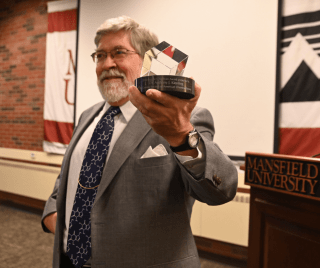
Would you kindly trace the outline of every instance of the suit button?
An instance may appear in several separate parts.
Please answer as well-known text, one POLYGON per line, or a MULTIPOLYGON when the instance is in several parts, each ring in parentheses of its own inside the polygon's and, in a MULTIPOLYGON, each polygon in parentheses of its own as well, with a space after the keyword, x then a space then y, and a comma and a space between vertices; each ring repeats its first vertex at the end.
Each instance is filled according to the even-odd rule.
POLYGON ((215 175, 214 174, 213 179, 216 184, 216 186, 220 185, 222 182, 222 180, 218 177, 215 175))

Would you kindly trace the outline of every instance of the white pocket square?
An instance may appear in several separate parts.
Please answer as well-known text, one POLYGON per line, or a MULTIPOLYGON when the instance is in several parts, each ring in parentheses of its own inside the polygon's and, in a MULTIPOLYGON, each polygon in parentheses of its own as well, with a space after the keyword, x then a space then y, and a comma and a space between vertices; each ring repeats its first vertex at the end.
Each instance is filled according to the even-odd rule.
POLYGON ((162 144, 158 144, 153 150, 151 146, 150 145, 146 152, 142 155, 140 159, 147 158, 163 156, 168 155, 168 153, 165 148, 162 144))

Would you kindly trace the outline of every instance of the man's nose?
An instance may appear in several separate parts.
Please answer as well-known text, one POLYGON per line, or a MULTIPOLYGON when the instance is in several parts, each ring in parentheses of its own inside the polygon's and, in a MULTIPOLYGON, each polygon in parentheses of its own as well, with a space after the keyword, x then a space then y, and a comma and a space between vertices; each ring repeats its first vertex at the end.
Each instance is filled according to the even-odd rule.
POLYGON ((110 53, 105 59, 103 63, 103 69, 108 70, 112 68, 115 68, 116 67, 116 63, 114 59, 110 53))

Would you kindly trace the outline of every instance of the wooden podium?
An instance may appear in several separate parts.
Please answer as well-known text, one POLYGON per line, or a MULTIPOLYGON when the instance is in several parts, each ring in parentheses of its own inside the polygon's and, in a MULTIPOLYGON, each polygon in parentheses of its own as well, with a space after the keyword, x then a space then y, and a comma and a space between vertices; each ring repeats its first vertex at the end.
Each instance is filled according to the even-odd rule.
POLYGON ((320 175, 320 159, 313 158, 295 157, 283 155, 269 154, 246 153, 245 166, 245 184, 251 186, 250 214, 249 227, 248 268, 311 268, 320 267, 320 175))

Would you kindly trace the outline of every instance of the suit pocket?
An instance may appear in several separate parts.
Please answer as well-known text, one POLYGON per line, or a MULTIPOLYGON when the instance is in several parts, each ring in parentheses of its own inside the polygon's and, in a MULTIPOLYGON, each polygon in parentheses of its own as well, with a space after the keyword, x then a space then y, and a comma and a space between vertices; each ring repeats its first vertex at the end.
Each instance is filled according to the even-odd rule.
POLYGON ((160 186, 167 183, 175 177, 175 173, 178 166, 176 160, 172 154, 169 155, 151 158, 140 159, 136 159, 133 164, 133 169, 128 169, 131 171, 128 175, 135 179, 135 183, 142 184, 147 186, 152 182, 153 187, 160 186))
POLYGON ((172 157, 175 157, 171 154, 168 154, 168 155, 156 157, 152 157, 148 158, 138 159, 135 163, 135 167, 138 168, 151 167, 162 166, 174 161, 176 160, 172 157))

